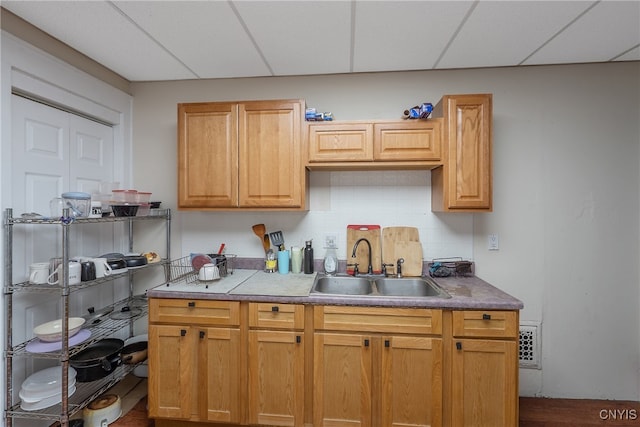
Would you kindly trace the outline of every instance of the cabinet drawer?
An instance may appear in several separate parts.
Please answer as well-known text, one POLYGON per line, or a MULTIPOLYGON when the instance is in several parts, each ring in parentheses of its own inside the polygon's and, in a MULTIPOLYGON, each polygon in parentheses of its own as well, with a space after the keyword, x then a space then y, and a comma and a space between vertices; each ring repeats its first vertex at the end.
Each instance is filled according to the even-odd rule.
POLYGON ((239 326, 239 309, 240 303, 231 301, 215 301, 192 299, 167 299, 153 298, 149 300, 149 321, 161 323, 176 323, 185 324, 185 323, 206 325, 239 326))
POLYGON ((438 309, 398 308, 364 307, 332 306, 316 306, 314 310, 314 329, 327 330, 364 332, 383 332, 415 334, 442 334, 442 311, 438 309))
POLYGON ((249 327, 254 328, 285 329, 304 329, 304 306, 291 304, 265 303, 249 303, 249 327))
POLYGON ((345 161, 373 161, 373 149, 372 145, 373 135, 373 125, 370 123, 362 123, 354 122, 352 123, 330 124, 332 123, 312 124, 308 125, 309 159, 310 162, 345 161))
POLYGON ((374 123, 374 156, 375 160, 390 161, 398 160, 403 161, 435 161, 441 159, 441 122, 439 118, 427 121, 381 122, 374 123))
POLYGON ((517 312, 511 311, 453 311, 453 335, 457 337, 499 337, 516 338, 518 333, 518 317, 517 312))

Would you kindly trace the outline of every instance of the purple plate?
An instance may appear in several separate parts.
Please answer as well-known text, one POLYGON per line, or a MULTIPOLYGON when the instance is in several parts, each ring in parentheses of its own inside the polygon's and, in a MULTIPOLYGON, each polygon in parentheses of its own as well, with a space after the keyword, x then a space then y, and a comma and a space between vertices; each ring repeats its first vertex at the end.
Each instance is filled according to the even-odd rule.
MULTIPOLYGON (((52 342, 44 342, 37 338, 30 342, 26 346, 26 350, 32 353, 43 353, 61 350, 62 346, 62 341, 52 342)), ((81 329, 78 333, 73 336, 69 338, 69 346, 73 346, 81 343, 88 339, 91 335, 90 329, 81 329)))

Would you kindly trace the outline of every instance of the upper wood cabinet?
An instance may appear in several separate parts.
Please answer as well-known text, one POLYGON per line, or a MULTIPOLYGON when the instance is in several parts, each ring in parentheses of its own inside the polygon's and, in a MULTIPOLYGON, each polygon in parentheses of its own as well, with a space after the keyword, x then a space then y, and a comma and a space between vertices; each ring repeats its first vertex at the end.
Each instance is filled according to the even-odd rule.
POLYGON ((432 211, 488 212, 492 211, 492 94, 478 94, 476 95, 445 95, 434 109, 434 116, 440 116, 444 118, 443 155, 442 167, 432 170, 432 211))
POLYGON ((238 208, 253 208, 301 210, 305 208, 306 177, 302 155, 302 131, 304 100, 271 100, 265 101, 194 103, 178 104, 178 205, 180 209, 193 210, 226 210, 238 208))
POLYGON ((399 169, 403 168, 420 167, 426 168, 436 166, 441 157, 441 120, 404 120, 402 121, 374 121, 320 122, 308 124, 308 167, 314 169, 382 169, 391 167, 399 169))

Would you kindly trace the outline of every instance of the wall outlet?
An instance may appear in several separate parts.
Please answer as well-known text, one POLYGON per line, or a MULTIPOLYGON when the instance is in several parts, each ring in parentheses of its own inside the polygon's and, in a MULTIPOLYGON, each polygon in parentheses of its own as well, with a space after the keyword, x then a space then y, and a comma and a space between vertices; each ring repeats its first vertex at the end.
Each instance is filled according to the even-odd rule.
POLYGON ((497 234, 489 234, 488 237, 488 250, 499 250, 499 238, 497 234))
POLYGON ((333 248, 337 247, 337 233, 327 233, 324 235, 324 239, 325 247, 329 248, 333 247, 333 248))

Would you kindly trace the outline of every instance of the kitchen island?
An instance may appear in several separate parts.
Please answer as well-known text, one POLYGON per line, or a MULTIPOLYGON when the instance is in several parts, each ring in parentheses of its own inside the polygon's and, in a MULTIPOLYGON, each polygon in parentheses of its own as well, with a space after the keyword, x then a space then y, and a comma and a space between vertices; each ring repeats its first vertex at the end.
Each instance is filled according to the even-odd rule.
POLYGON ((216 282, 171 283, 149 290, 149 413, 158 426, 232 425, 351 426, 430 425, 435 426, 480 425, 507 426, 518 425, 518 315, 523 303, 477 277, 451 277, 434 279, 451 298, 368 297, 310 293, 316 275, 292 274, 284 275, 237 269, 232 274, 216 282))

